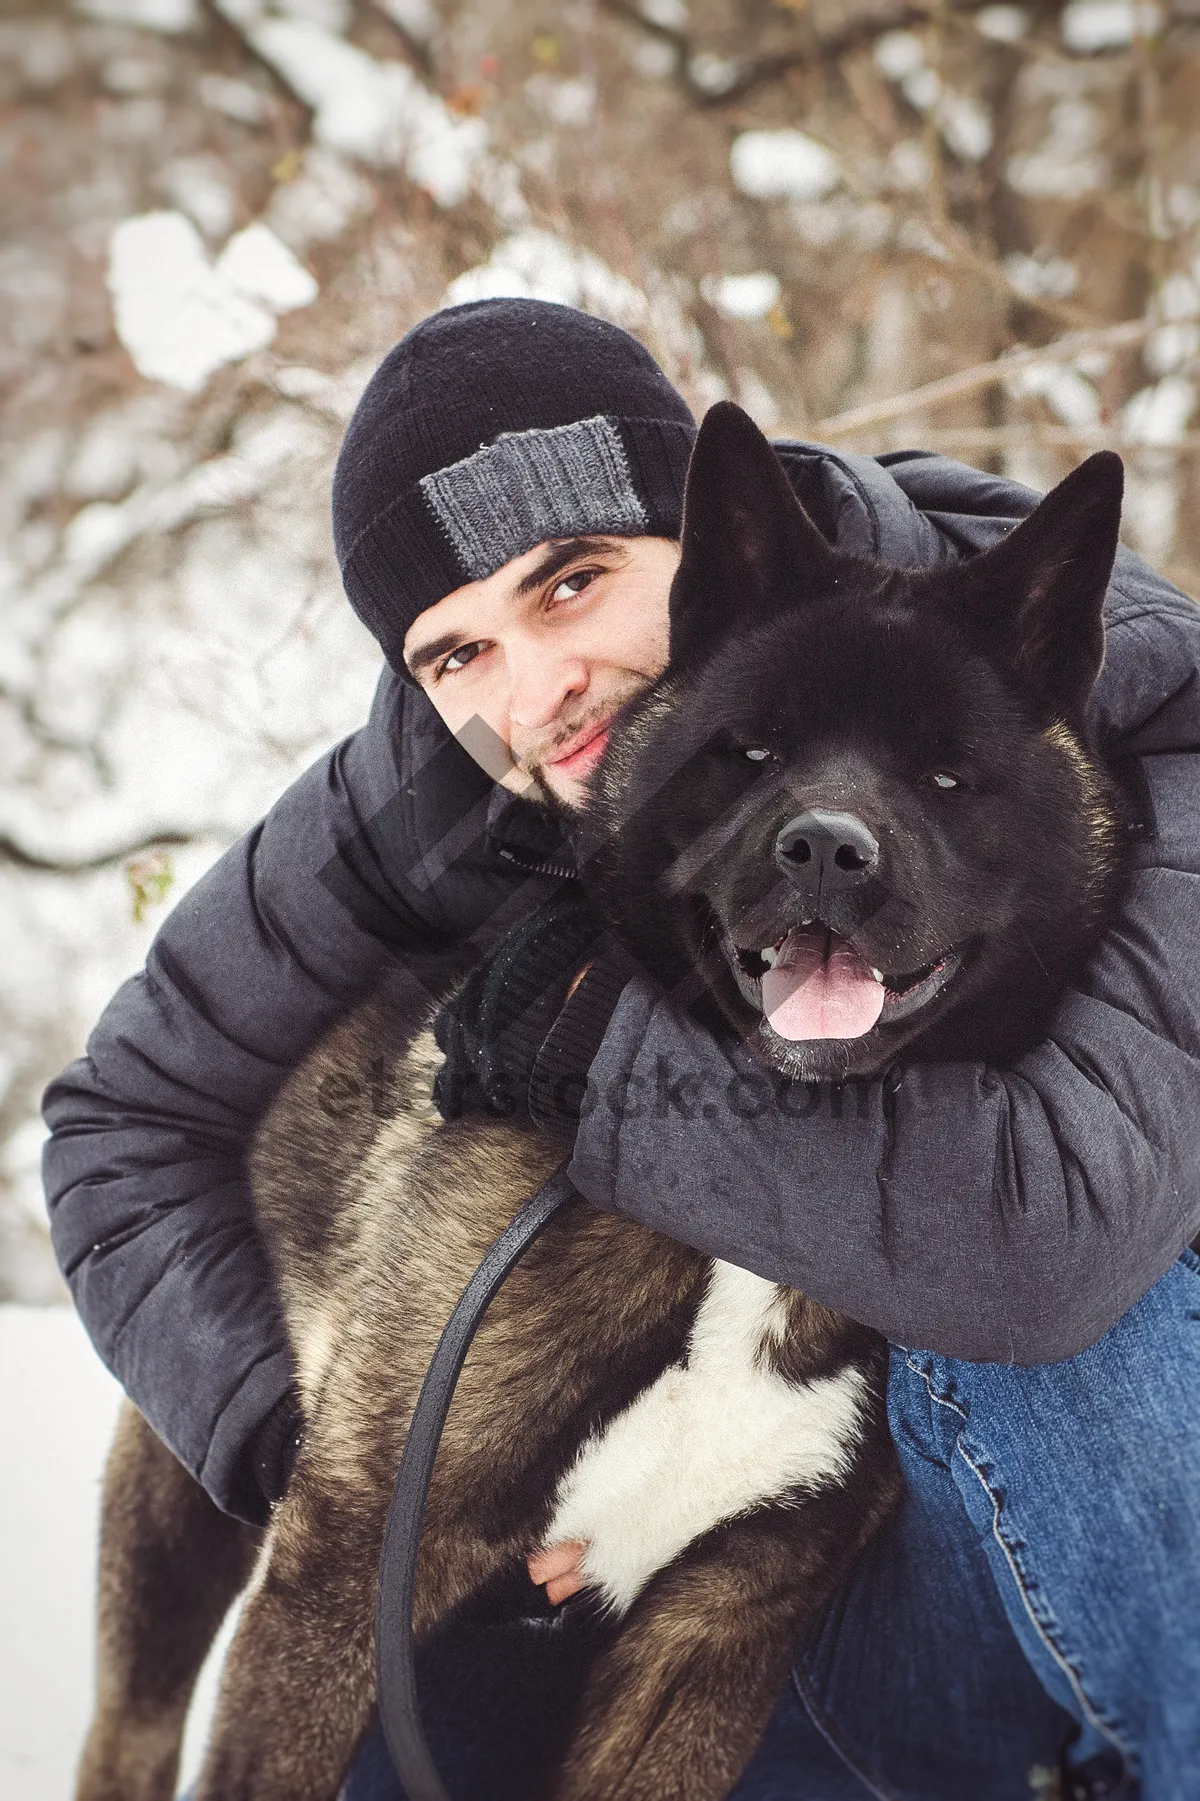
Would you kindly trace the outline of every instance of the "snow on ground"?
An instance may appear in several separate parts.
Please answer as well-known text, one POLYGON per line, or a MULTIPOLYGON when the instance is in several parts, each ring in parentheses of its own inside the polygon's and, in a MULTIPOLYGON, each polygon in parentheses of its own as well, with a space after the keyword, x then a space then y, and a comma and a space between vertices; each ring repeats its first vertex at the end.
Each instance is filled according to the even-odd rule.
POLYGON ((66 1308, 0 1308, 0 1437, 5 1447, 0 1473, 0 1538, 4 1547, 4 1606, 0 1610, 0 1789, 8 1801, 59 1801, 70 1793, 71 1774, 90 1703, 95 1540, 100 1474, 118 1407, 118 1389, 99 1362, 73 1312, 66 1308))
MULTIPOLYGON (((0 1307, 0 1540, 0 1577, 4 1597, 0 1612, 0 1792, 6 1801, 66 1801, 91 1707, 96 1539, 101 1476, 118 1409, 120 1390, 98 1360, 74 1312, 69 1308, 0 1307)), ((212 1704, 217 1666, 233 1624, 231 1619, 202 1678, 185 1748, 184 1781, 192 1779, 212 1704)))

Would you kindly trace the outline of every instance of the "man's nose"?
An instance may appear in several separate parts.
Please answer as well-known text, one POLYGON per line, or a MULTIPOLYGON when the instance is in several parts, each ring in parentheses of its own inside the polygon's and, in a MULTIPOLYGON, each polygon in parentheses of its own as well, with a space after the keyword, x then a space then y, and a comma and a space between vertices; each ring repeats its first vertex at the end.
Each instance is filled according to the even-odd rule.
POLYGON ((509 662, 510 683, 509 716, 512 722, 526 730, 541 729, 553 722, 566 700, 585 691, 589 681, 588 665, 581 658, 510 653, 509 662))

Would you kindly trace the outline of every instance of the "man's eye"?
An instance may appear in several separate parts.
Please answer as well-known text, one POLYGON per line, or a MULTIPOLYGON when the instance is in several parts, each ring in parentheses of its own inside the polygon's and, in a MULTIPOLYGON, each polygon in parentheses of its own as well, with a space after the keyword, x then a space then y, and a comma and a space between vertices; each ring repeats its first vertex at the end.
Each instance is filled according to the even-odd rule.
POLYGON ((593 581, 600 571, 595 569, 577 570, 560 580, 550 596, 552 600, 564 599, 581 592, 593 581))
POLYGON ((438 667, 437 673, 439 677, 463 668, 478 655, 482 647, 481 642, 475 642, 457 648, 446 657, 438 667))

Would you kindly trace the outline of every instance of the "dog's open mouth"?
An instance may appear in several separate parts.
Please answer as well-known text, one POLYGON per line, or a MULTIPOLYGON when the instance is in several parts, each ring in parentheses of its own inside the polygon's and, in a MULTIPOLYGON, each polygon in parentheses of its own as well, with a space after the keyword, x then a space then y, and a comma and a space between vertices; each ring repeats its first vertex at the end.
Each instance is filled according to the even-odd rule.
POLYGON ((794 927, 774 943, 760 948, 742 948, 726 937, 723 945, 744 997, 763 1014, 772 1031, 787 1041, 860 1038, 875 1027, 904 1019, 929 1003, 959 969, 965 946, 952 947, 918 970, 886 975, 867 964, 852 942, 820 923, 794 927))

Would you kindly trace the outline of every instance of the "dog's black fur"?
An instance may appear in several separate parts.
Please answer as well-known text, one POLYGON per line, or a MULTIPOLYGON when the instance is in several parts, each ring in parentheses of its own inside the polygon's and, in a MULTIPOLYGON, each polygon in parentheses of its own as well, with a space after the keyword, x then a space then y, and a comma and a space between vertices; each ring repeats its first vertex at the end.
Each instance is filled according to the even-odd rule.
MULTIPOLYGON (((1122 472, 1115 456, 1091 457, 1000 545, 969 563, 906 572, 833 551, 800 507, 771 448, 739 409, 719 405, 705 418, 690 470, 667 674, 614 720, 597 781, 586 877, 614 928, 650 971, 717 1031, 742 1036, 779 1081, 867 1076, 906 1058, 1010 1060, 1042 1036, 1050 1009, 1113 915, 1126 870, 1122 798, 1088 733, 1087 703, 1104 651, 1101 609, 1117 541, 1122 472), (836 956, 876 1007, 875 969, 891 995, 871 1027, 841 1038, 780 1033, 762 1011, 763 950, 781 945, 785 979, 794 950, 836 956)), ((383 1001, 344 1021, 292 1076, 259 1132, 252 1169, 257 1216, 283 1295, 309 1427, 290 1490, 275 1517, 229 1660, 199 1801, 331 1801, 371 1714, 374 1576, 392 1483, 422 1372, 457 1293, 491 1240, 558 1160, 539 1135, 477 1118, 443 1124, 428 1103, 436 1056, 426 1032, 398 1060, 400 1101, 388 1122, 331 1123, 318 1100, 327 1076, 371 1068, 394 1025, 383 1001)), ((899 1495, 883 1400, 887 1346, 873 1333, 783 1289, 754 1359, 796 1394, 815 1378, 851 1376, 864 1400, 841 1467, 718 1520, 649 1578, 588 1672, 549 1791, 557 1801, 718 1801, 738 1777, 770 1712, 797 1634, 813 1621, 899 1495)), ((581 1443, 677 1360, 715 1274, 708 1258, 580 1201, 564 1209, 499 1292, 467 1360, 437 1463, 423 1539, 416 1621, 430 1639, 522 1569, 552 1521, 558 1484, 581 1443)), ((183 1709, 217 1613, 248 1575, 254 1537, 220 1515, 129 1408, 109 1467, 101 1564, 101 1699, 80 1778, 79 1801, 166 1801, 172 1792, 183 1709)))

